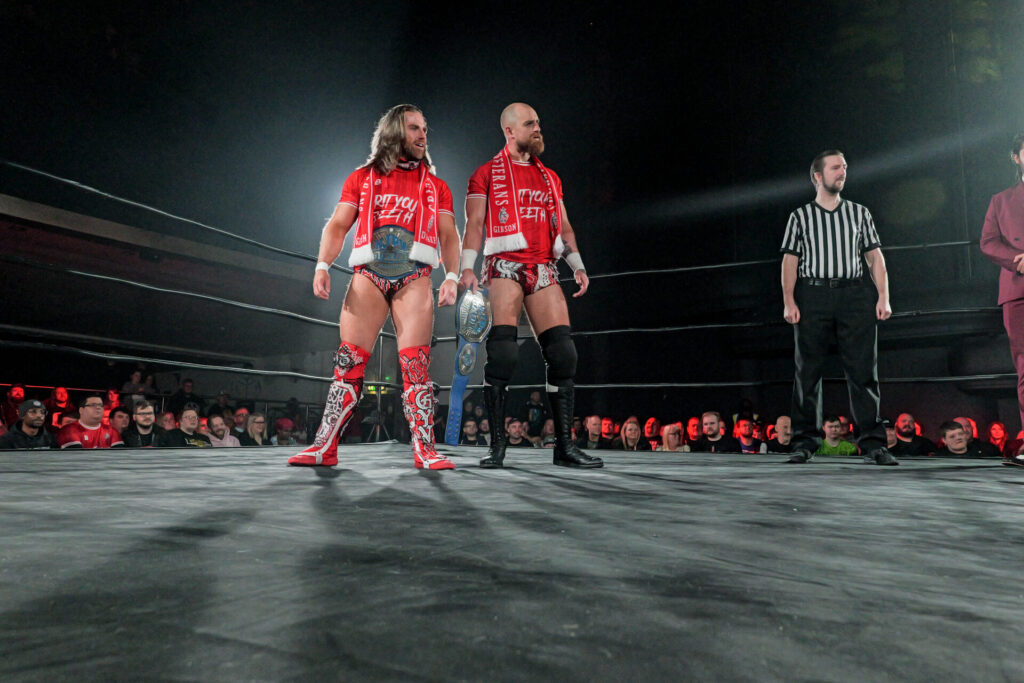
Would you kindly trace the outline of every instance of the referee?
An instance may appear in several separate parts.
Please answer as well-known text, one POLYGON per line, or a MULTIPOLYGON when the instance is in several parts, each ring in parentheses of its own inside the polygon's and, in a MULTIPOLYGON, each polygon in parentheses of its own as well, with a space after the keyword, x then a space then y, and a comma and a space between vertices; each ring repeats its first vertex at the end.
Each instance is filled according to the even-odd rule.
POLYGON ((782 284, 785 320, 794 325, 795 349, 795 375, 792 405, 793 453, 789 463, 808 463, 821 442, 821 387, 823 368, 830 344, 836 342, 847 379, 853 417, 862 432, 858 443, 867 463, 899 465, 886 446, 886 433, 880 418, 880 397, 877 370, 877 321, 891 317, 886 266, 871 214, 864 206, 840 198, 846 180, 847 163, 841 150, 827 150, 816 156, 809 171, 816 193, 815 200, 791 213, 782 244, 782 284), (870 287, 863 277, 865 260, 875 288, 870 287))

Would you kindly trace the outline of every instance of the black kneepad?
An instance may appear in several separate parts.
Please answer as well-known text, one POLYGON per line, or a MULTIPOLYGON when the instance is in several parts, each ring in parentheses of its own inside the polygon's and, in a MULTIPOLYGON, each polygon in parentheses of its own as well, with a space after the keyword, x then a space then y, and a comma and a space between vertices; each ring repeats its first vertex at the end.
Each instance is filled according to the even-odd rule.
POLYGON ((572 386, 577 366, 577 354, 575 345, 572 339, 569 326, 564 325, 551 328, 540 334, 538 339, 547 367, 547 375, 548 383, 557 387, 567 387, 572 386))
POLYGON ((516 326, 510 325, 494 325, 490 331, 486 342, 487 358, 485 366, 485 381, 490 384, 507 384, 513 375, 517 362, 518 355, 517 332, 516 326))

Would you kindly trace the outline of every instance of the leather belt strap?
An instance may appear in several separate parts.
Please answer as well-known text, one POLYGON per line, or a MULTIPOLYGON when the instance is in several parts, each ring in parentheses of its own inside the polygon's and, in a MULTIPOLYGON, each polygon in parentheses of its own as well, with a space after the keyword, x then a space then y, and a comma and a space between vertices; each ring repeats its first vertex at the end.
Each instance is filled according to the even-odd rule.
POLYGON ((800 277, 797 282, 805 285, 826 287, 831 288, 841 288, 858 286, 862 286, 865 281, 861 278, 835 278, 829 279, 800 277))

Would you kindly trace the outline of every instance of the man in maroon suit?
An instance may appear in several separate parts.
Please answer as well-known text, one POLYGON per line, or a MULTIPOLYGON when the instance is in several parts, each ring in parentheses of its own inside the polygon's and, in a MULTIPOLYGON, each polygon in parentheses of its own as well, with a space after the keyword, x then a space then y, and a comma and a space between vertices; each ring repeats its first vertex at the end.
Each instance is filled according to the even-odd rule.
POLYGON ((1024 133, 1014 138, 1011 149, 1011 159, 1016 167, 1017 181, 1014 186, 992 197, 985 219, 980 244, 982 252, 991 260, 1001 267, 998 302, 1003 308, 1004 325, 1009 337, 1010 348, 1018 376, 1018 396, 1022 426, 1024 426, 1024 184, 1021 177, 1024 172, 1024 133))

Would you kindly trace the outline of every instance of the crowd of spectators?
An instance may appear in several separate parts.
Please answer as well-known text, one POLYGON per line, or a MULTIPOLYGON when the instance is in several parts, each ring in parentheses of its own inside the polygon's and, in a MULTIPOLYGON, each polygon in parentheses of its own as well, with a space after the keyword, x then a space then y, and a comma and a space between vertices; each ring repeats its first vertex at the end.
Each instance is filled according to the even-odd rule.
POLYGON ((210 403, 197 393, 192 379, 183 380, 178 391, 164 402, 168 410, 160 411, 152 398, 152 375, 144 380, 142 371, 135 370, 120 389, 111 388, 104 392, 79 392, 74 399, 66 387, 54 387, 45 400, 28 397, 26 386, 19 384, 10 386, 0 403, 0 449, 99 448, 178 448, 235 447, 304 444, 307 438, 306 421, 297 399, 291 398, 273 419, 244 403, 232 405, 228 393, 222 391, 210 403))
MULTIPOLYGON (((152 381, 135 370, 120 389, 112 388, 104 393, 86 393, 73 399, 65 387, 54 388, 44 400, 28 396, 25 385, 11 385, 0 404, 0 449, 214 447, 292 446, 305 444, 312 425, 307 425, 297 399, 290 399, 273 418, 244 403, 232 405, 230 395, 222 391, 209 403, 196 391, 193 380, 185 378, 177 392, 164 403, 168 410, 160 411, 151 399, 152 381)), ((783 415, 766 422, 746 400, 735 413, 725 416, 715 410, 664 424, 655 416, 644 420, 632 415, 620 421, 610 416, 591 415, 573 420, 573 435, 580 449, 686 453, 790 453, 792 433, 790 417, 783 415)), ((921 427, 910 413, 900 413, 894 421, 886 420, 887 446, 896 457, 912 456, 1008 458, 1024 450, 1024 432, 1011 439, 1003 423, 991 422, 980 438, 977 423, 968 417, 956 417, 939 425, 937 442, 921 436, 921 427)), ((505 425, 510 447, 549 448, 554 447, 554 423, 540 391, 532 391, 520 411, 511 410, 505 425)), ((819 456, 857 456, 856 427, 843 415, 824 415, 819 456)), ((484 405, 467 399, 463 407, 460 444, 487 447, 492 431, 484 405)))
MULTIPOLYGON (((738 411, 727 417, 713 410, 682 420, 664 424, 655 416, 642 421, 635 415, 620 421, 608 416, 593 415, 574 419, 573 433, 577 446, 584 449, 687 453, 692 452, 760 454, 791 454, 792 424, 789 416, 782 414, 769 423, 756 413, 746 400, 738 411)), ((900 413, 895 421, 885 420, 889 450, 897 456, 974 457, 1009 458, 1024 449, 1024 430, 1014 439, 1008 439, 1005 426, 999 422, 992 422, 983 438, 979 438, 977 422, 967 417, 955 417, 939 426, 939 439, 935 442, 921 436, 921 427, 910 413, 900 413)), ((506 417, 506 431, 512 447, 552 447, 550 418, 538 391, 534 391, 520 411, 506 417)), ((856 442, 857 429, 846 416, 833 414, 823 416, 822 442, 816 456, 852 456, 861 454, 856 442)), ((485 407, 468 399, 464 404, 460 445, 487 446, 490 442, 490 433, 485 407)))

